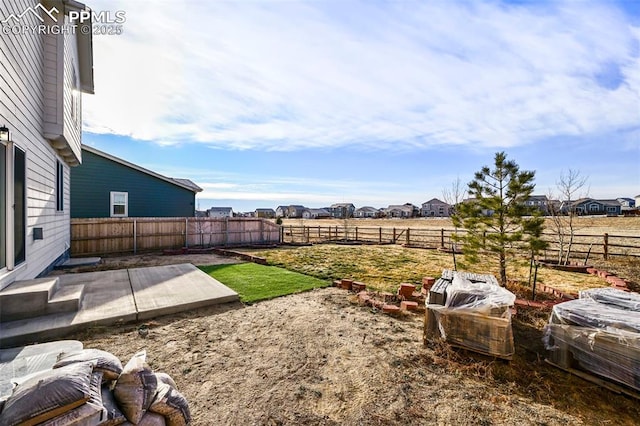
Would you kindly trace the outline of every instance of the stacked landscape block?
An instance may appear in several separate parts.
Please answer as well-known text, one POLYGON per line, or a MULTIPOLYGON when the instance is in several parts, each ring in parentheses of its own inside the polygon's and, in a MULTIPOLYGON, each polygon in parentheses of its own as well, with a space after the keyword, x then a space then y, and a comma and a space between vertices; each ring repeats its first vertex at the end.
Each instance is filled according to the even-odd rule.
POLYGON ((544 330, 544 340, 548 355, 549 362, 561 368, 575 373, 586 372, 595 378, 600 377, 629 388, 636 392, 640 392, 640 295, 610 287, 581 291, 578 299, 554 305, 549 321, 544 330))
POLYGON ((500 286, 493 275, 475 274, 444 270, 441 278, 435 281, 429 292, 426 306, 424 336, 425 343, 431 340, 441 338, 452 345, 491 356, 510 360, 514 352, 513 334, 511 324, 511 310, 515 301, 515 295, 500 286))

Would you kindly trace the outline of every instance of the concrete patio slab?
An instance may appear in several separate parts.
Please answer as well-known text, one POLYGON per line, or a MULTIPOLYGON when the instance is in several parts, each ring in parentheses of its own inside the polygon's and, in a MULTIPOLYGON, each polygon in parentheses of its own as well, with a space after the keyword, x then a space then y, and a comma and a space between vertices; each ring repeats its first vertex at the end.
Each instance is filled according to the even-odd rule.
POLYGON ((56 268, 72 268, 80 266, 93 266, 98 265, 101 261, 101 257, 86 257, 84 258, 70 258, 66 260, 60 265, 56 268))
POLYGON ((238 294, 190 264, 172 265, 121 270, 58 275, 60 288, 75 286, 85 286, 80 310, 76 312, 54 314, 14 321, 0 323, 0 347, 8 347, 51 340, 72 332, 82 330, 92 326, 131 322, 160 316, 210 305, 238 301, 238 294))
POLYGON ((146 319, 210 305, 213 298, 219 303, 238 301, 238 294, 222 284, 191 264, 179 264, 160 267, 151 267, 130 269, 129 274, 131 285, 135 299, 139 320, 146 319))

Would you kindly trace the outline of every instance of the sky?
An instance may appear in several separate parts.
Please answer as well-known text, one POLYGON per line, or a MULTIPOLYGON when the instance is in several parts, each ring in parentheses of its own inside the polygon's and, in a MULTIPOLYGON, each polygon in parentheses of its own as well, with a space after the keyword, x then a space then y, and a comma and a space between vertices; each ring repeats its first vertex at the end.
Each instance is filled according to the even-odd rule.
POLYGON ((104 11, 103 20, 123 11, 122 34, 93 35, 95 95, 83 95, 83 143, 167 176, 190 179, 204 189, 197 197, 198 209, 225 206, 241 212, 297 203, 316 208, 349 201, 357 207, 412 203, 418 206, 434 197, 443 199, 443 190, 459 179, 465 186, 484 165, 491 165, 496 152, 503 151, 524 170, 536 170, 536 195, 557 192, 556 182, 571 168, 589 179, 583 195, 599 198, 633 197, 640 194, 640 0, 576 1, 464 1, 240 0, 236 1, 172 0, 85 0, 95 12, 104 11))

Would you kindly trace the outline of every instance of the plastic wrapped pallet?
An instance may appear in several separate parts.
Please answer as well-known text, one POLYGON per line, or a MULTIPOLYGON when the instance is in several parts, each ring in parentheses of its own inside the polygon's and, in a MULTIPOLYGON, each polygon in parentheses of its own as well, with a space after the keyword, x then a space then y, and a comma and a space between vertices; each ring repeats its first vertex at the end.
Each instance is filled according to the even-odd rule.
POLYGON ((514 352, 513 334, 511 324, 511 313, 509 307, 514 305, 516 295, 501 287, 494 284, 495 279, 484 282, 473 282, 460 274, 453 273, 450 285, 446 286, 446 297, 443 305, 433 304, 426 304, 427 311, 425 321, 425 340, 440 337, 452 344, 474 351, 507 359, 511 358, 514 352))
POLYGON ((606 288, 581 292, 580 299, 565 302, 554 306, 547 326, 544 331, 544 341, 551 362, 562 368, 569 369, 577 368, 627 386, 640 392, 640 309, 638 304, 640 297, 619 290, 606 288))

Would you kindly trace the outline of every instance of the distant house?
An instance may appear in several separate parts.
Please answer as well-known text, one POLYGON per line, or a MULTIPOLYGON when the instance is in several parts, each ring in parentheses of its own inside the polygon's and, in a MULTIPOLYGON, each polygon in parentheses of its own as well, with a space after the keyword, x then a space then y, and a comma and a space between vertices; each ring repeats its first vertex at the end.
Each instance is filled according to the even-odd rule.
MULTIPOLYGON (((487 209, 482 209, 481 212, 482 215, 487 216, 493 216, 494 212, 493 210, 487 209)), ((462 201, 464 203, 477 203, 477 199, 473 197, 469 197, 471 198, 467 198, 462 201)))
POLYGON ((526 200, 525 204, 529 207, 538 209, 543 215, 549 215, 549 198, 545 195, 532 195, 526 200))
POLYGON ((452 212, 452 207, 451 205, 436 198, 434 198, 422 204, 421 215, 424 217, 450 217, 452 212))
POLYGON ((305 209, 302 214, 302 218, 307 219, 315 219, 330 218, 331 214, 327 211, 324 209, 305 209))
POLYGON ((302 218, 303 213, 307 208, 301 205, 289 205, 287 209, 287 213, 286 217, 291 218, 302 218))
POLYGON ((4 33, 0 38, 0 281, 0 290, 18 280, 28 280, 43 274, 69 257, 70 237, 70 171, 82 162, 81 142, 82 138, 82 108, 83 94, 93 94, 94 90, 91 10, 78 1, 55 2, 58 6, 45 13, 25 13, 43 6, 35 1, 4 1, 0 7, 0 16, 11 26, 36 30, 16 34, 4 33), (89 11, 89 19, 83 23, 70 20, 70 14, 89 11), (12 15, 16 20, 10 21, 12 15))
POLYGON ((275 218, 276 216, 276 211, 270 208, 257 208, 254 213, 255 217, 262 218, 275 218))
POLYGON ((354 216, 355 206, 351 203, 338 203, 334 204, 327 208, 325 208, 331 215, 332 217, 337 218, 350 218, 354 216))
POLYGON ((617 201, 621 204, 621 208, 622 212, 631 210, 635 209, 636 205, 636 201, 632 198, 622 197, 621 198, 617 198, 617 201))
POLYGON ((195 217, 195 195, 203 190, 188 179, 176 179, 167 177, 91 147, 82 146, 83 164, 71 170, 71 218, 138 217, 195 217))
POLYGON ((407 203, 403 205, 389 205, 384 211, 386 217, 391 218, 411 218, 417 216, 418 208, 410 203, 407 203))
POLYGON ((211 207, 211 208, 207 210, 207 217, 212 218, 228 218, 233 217, 233 211, 231 207, 211 207))
POLYGON ((639 209, 640 207, 640 195, 637 195, 633 198, 635 198, 635 203, 636 209, 639 209))
POLYGON ((618 200, 597 200, 590 198, 582 198, 572 203, 571 208, 574 211, 579 215, 605 215, 616 216, 621 214, 622 207, 618 200))
POLYGON ((278 218, 287 217, 288 213, 288 206, 286 206, 280 205, 282 206, 278 206, 275 211, 275 216, 278 218))
POLYGON ((379 209, 372 207, 368 206, 364 206, 364 207, 359 208, 354 211, 354 217, 357 218, 376 218, 380 216, 380 212, 379 209))

